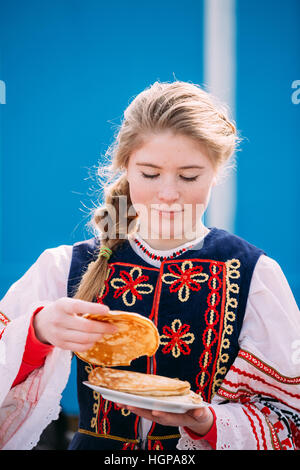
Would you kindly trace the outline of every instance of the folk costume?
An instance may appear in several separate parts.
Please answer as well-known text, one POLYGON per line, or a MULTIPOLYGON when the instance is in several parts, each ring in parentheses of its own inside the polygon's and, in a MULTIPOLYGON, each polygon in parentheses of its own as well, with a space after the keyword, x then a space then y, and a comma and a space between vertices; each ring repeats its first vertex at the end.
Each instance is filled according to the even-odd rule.
MULTIPOLYGON (((299 356, 300 320, 299 311, 287 281, 278 264, 261 250, 229 232, 212 227, 204 239, 197 239, 173 250, 161 252, 151 249, 137 233, 124 242, 109 259, 109 268, 104 287, 95 300, 114 309, 137 312, 151 319, 157 327, 160 335, 160 347, 153 358, 141 357, 132 362, 129 370, 175 377, 190 381, 192 390, 200 394, 214 412, 216 431, 216 449, 300 449, 300 363, 299 356)), ((98 256, 100 243, 96 237, 70 246, 65 245, 45 251, 23 277, 12 286, 0 303, 3 323, 0 356, 1 378, 0 442, 3 449, 30 449, 36 444, 42 431, 49 422, 58 417, 61 394, 67 382, 70 371, 71 352, 52 347, 42 366, 33 370, 22 382, 14 383, 20 367, 33 312, 61 297, 72 296, 88 264, 98 256)), ((212 449, 210 439, 198 439, 186 429, 164 426, 144 420, 126 410, 121 409, 82 384, 93 366, 77 358, 78 397, 80 411, 79 428, 70 445, 70 449, 212 449)))

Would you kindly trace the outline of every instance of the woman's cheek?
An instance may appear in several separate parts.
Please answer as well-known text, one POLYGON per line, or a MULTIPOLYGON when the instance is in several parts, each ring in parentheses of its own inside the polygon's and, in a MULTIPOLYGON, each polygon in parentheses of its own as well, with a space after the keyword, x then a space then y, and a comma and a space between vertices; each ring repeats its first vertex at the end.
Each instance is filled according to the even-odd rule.
POLYGON ((141 212, 146 213, 150 210, 151 206, 151 204, 155 203, 155 194, 153 194, 153 191, 148 189, 147 185, 144 185, 146 186, 140 188, 136 188, 133 192, 131 196, 131 199, 134 205, 138 207, 138 213, 141 212))

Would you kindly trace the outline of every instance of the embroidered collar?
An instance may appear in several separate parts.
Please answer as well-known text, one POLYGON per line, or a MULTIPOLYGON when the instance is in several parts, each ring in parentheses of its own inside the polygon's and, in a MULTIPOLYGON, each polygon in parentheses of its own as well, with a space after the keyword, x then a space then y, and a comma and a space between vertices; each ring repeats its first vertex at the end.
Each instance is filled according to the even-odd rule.
POLYGON ((178 256, 179 256, 184 252, 190 249, 194 246, 193 244, 175 251, 169 255, 165 256, 159 255, 152 252, 139 240, 135 237, 133 237, 133 240, 136 245, 140 248, 143 253, 147 255, 150 259, 157 261, 164 261, 168 259, 172 259, 177 257, 178 256))
POLYGON ((213 232, 216 230, 214 227, 206 227, 207 233, 185 243, 175 248, 167 250, 157 250, 148 245, 146 241, 143 239, 138 230, 134 233, 131 233, 128 238, 132 248, 135 252, 147 262, 148 260, 153 266, 159 267, 161 262, 178 257, 183 253, 191 249, 201 249, 205 240, 211 237, 213 232))

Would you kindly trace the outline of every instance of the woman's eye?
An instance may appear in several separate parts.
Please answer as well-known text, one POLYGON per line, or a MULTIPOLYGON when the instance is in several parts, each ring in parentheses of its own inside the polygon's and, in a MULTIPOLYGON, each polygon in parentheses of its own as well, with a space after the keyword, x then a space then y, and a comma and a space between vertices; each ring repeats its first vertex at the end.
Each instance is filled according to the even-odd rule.
POLYGON ((181 176, 181 178, 185 181, 194 181, 199 177, 197 176, 191 177, 187 177, 181 176))
MULTIPOLYGON (((180 174, 180 178, 184 181, 189 182, 196 181, 198 177, 198 175, 193 177, 185 177, 181 175, 180 174)), ((159 177, 159 174, 150 175, 148 174, 142 173, 142 176, 146 178, 153 179, 159 177)))
POLYGON ((142 176, 146 178, 155 178, 159 176, 160 175, 151 175, 142 173, 142 176))

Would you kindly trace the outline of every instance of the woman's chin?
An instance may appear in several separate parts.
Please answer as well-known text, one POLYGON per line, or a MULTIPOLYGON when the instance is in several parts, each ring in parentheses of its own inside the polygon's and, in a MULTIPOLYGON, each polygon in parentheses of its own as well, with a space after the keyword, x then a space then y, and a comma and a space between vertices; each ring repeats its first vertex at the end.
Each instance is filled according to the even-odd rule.
POLYGON ((141 223, 139 228, 139 232, 142 237, 146 240, 160 240, 181 241, 185 242, 197 238, 197 234, 193 228, 189 226, 187 227, 182 227, 182 224, 176 224, 172 223, 159 223, 150 225, 141 223))

